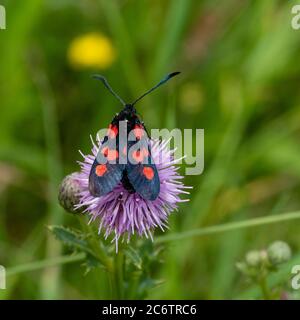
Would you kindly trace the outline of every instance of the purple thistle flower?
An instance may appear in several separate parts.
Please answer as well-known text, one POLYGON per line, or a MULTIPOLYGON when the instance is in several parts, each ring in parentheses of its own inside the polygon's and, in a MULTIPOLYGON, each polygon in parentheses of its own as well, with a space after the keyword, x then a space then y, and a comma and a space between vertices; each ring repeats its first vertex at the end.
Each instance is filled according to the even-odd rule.
POLYGON ((182 159, 174 160, 174 154, 175 150, 169 150, 167 146, 169 141, 155 141, 151 140, 151 150, 152 156, 157 168, 160 180, 160 192, 157 198, 153 201, 143 199, 138 193, 131 193, 123 187, 121 182, 109 193, 100 197, 94 197, 89 191, 89 176, 92 165, 96 157, 101 144, 97 137, 97 145, 92 140, 93 146, 91 155, 85 155, 81 153, 84 159, 83 162, 79 162, 81 168, 81 172, 77 173, 76 180, 80 183, 81 189, 79 196, 80 202, 75 209, 82 208, 91 216, 91 221, 99 220, 99 234, 103 229, 105 240, 110 234, 114 234, 113 240, 116 244, 116 250, 118 250, 118 241, 122 235, 127 235, 127 243, 130 239, 130 236, 136 233, 147 238, 153 239, 152 232, 154 228, 159 227, 163 232, 167 225, 167 220, 169 215, 172 211, 177 210, 178 203, 189 201, 189 199, 182 200, 179 196, 182 194, 190 194, 185 189, 192 188, 185 186, 182 182, 183 176, 179 175, 178 167, 174 165, 182 159))

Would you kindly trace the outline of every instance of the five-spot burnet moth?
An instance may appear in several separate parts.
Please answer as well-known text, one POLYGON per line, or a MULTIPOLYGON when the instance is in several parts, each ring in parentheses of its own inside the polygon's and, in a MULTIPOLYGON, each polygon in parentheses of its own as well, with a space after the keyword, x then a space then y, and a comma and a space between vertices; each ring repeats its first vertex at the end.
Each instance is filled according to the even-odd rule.
POLYGON ((102 196, 108 193, 114 189, 118 183, 122 183, 125 189, 132 193, 136 192, 143 198, 147 200, 154 200, 158 197, 160 190, 160 182, 157 170, 151 156, 151 147, 148 134, 143 122, 140 119, 134 106, 138 101, 173 77, 181 72, 174 72, 168 75, 152 88, 136 99, 133 103, 127 104, 115 93, 103 76, 95 74, 94 78, 100 80, 111 93, 121 102, 123 109, 114 117, 102 142, 96 158, 92 166, 89 177, 89 187, 90 193, 96 197, 102 196), (133 133, 134 139, 130 138, 126 135, 126 143, 124 148, 119 128, 121 122, 126 123, 126 127, 128 134, 133 133), (125 158, 126 161, 120 161, 125 158))

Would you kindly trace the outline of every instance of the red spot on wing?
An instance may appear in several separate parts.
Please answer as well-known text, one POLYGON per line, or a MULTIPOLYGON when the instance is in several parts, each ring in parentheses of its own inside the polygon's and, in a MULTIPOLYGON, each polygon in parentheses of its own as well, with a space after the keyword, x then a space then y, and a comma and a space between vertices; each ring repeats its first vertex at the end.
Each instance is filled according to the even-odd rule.
POLYGON ((113 161, 117 159, 119 155, 117 150, 113 149, 108 149, 108 152, 107 157, 108 161, 113 161))
POLYGON ((109 127, 108 132, 107 134, 110 139, 112 139, 116 138, 116 137, 118 133, 118 129, 116 125, 114 125, 110 124, 109 127))
POLYGON ((97 165, 95 169, 95 171, 96 175, 100 177, 104 175, 107 171, 107 166, 104 164, 99 164, 101 165, 97 165))
POLYGON ((113 149, 109 149, 108 147, 104 147, 101 151, 101 153, 109 160, 107 161, 112 161, 117 159, 119 156, 119 154, 117 150, 113 149))
POLYGON ((105 147, 101 150, 101 152, 105 157, 107 157, 109 149, 107 146, 105 147))
POLYGON ((144 129, 142 125, 135 125, 134 129, 133 130, 135 137, 139 140, 143 137, 145 133, 144 134, 144 129))
POLYGON ((147 157, 148 157, 149 153, 147 149, 145 148, 141 149, 143 150, 137 150, 133 151, 132 155, 133 159, 137 162, 143 162, 144 158, 147 157))
POLYGON ((134 151, 133 151, 132 155, 133 159, 137 162, 142 162, 144 157, 142 152, 140 150, 136 150, 134 151))
POLYGON ((143 174, 148 180, 152 180, 154 176, 154 172, 153 168, 149 167, 144 167, 143 170, 143 174))

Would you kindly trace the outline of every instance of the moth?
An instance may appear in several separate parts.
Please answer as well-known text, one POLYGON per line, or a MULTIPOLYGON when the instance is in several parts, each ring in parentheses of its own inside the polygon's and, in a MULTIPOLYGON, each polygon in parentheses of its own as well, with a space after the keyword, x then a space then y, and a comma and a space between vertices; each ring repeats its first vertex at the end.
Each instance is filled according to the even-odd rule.
POLYGON ((125 103, 113 90, 105 78, 100 75, 95 75, 94 78, 99 79, 115 98, 122 104, 123 108, 112 120, 108 128, 107 133, 101 142, 99 150, 91 168, 89 176, 89 190, 92 195, 96 197, 104 196, 111 191, 121 182, 123 187, 131 193, 138 193, 143 199, 153 201, 158 197, 160 190, 160 181, 156 166, 151 155, 151 146, 150 139, 145 126, 138 115, 134 105, 151 92, 181 72, 174 72, 169 74, 165 77, 157 84, 138 98, 132 103, 125 103), (125 136, 119 131, 121 123, 125 124, 126 133, 125 136))

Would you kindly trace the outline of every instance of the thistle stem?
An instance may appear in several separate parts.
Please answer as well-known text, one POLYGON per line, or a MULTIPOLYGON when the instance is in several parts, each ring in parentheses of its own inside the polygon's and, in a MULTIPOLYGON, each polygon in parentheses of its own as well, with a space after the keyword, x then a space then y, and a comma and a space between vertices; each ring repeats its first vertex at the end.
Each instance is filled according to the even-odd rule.
POLYGON ((123 299, 124 297, 124 269, 123 271, 124 263, 124 254, 121 249, 120 250, 116 255, 114 260, 115 266, 115 273, 117 288, 119 299, 123 299))
POLYGON ((107 271, 111 272, 113 268, 112 269, 112 264, 110 259, 102 249, 100 245, 100 241, 96 238, 95 233, 90 224, 89 224, 85 221, 84 220, 82 216, 81 217, 80 215, 79 220, 82 230, 86 233, 90 235, 90 236, 88 240, 91 246, 96 257, 99 261, 102 264, 106 267, 107 271))
POLYGON ((124 254, 121 246, 118 252, 112 260, 101 247, 100 242, 97 238, 93 229, 86 221, 84 221, 83 217, 79 217, 79 220, 82 230, 90 235, 89 242, 96 257, 105 267, 108 273, 111 290, 111 299, 124 299, 124 254))
POLYGON ((266 277, 264 277, 259 281, 259 285, 262 291, 263 297, 266 300, 270 300, 271 298, 271 294, 267 284, 266 277))
POLYGON ((113 266, 109 274, 111 289, 111 298, 115 300, 120 300, 125 298, 124 293, 124 254, 121 249, 115 256, 113 260, 113 266))

